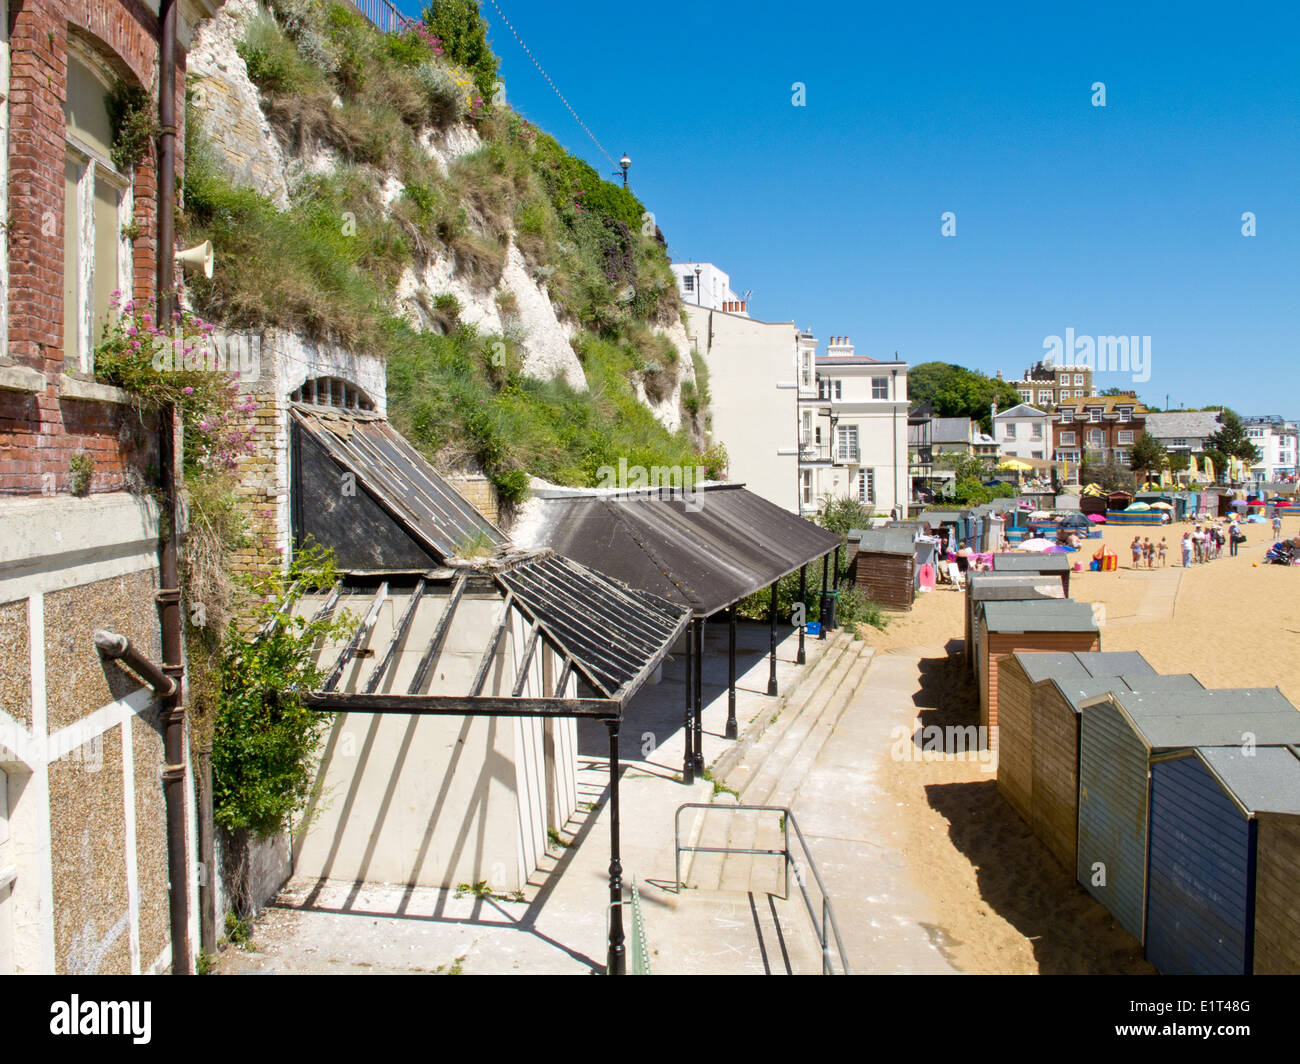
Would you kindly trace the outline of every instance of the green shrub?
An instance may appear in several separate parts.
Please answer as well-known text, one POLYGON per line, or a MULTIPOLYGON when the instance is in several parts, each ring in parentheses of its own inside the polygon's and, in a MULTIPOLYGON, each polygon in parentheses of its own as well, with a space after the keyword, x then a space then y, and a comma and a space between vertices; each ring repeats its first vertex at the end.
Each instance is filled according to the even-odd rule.
POLYGON ((244 59, 250 80, 261 90, 268 93, 288 93, 301 91, 317 80, 308 63, 304 62, 294 42, 289 39, 272 16, 260 12, 249 21, 243 39, 236 44, 236 51, 244 59))
POLYGON ((110 153, 114 166, 124 173, 129 171, 144 158, 153 139, 160 131, 156 115, 156 106, 150 94, 143 88, 118 79, 105 97, 112 137, 110 153))
POLYGON ((480 12, 477 0, 432 0, 422 15, 424 24, 440 41, 448 59, 469 71, 484 104, 490 104, 493 100, 497 78, 498 61, 487 41, 487 24, 480 12))

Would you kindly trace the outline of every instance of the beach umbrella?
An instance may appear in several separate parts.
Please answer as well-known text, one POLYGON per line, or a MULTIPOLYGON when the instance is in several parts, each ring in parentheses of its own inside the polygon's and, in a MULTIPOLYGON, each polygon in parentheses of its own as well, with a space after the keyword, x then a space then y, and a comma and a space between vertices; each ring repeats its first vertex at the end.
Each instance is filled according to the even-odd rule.
POLYGON ((1015 459, 1009 459, 999 464, 998 468, 1012 470, 1020 472, 1030 471, 1034 468, 1031 465, 1015 459))
POLYGON ((1151 504, 1151 509, 1168 510, 1172 510, 1173 508, 1172 504, 1162 501, 1151 504))
POLYGON ((1018 548, 1022 550, 1041 553, 1046 551, 1055 545, 1052 541, 1042 538, 1036 538, 1025 540, 1018 544, 1018 548))
POLYGON ((1063 527, 1080 527, 1084 528, 1088 527, 1089 522, 1087 517, 1081 513, 1070 513, 1061 519, 1060 524, 1063 527))
POLYGON ((1133 502, 1127 507, 1125 512, 1148 512, 1152 507, 1145 503, 1141 502, 1133 502))
POLYGON ((1106 517, 1102 514, 1088 514, 1087 519, 1093 523, 1106 523, 1106 517))

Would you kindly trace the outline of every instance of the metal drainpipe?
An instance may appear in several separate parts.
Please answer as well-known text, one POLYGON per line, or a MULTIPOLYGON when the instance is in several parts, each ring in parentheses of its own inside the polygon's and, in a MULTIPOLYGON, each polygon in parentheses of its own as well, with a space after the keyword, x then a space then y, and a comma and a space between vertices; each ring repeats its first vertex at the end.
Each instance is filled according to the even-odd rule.
MULTIPOLYGON (((175 689, 162 699, 161 718, 164 724, 165 765, 163 775, 167 828, 173 975, 191 975, 188 902, 188 863, 185 840, 184 805, 185 766, 184 707, 182 697, 183 655, 178 554, 179 525, 176 493, 175 410, 169 404, 160 414, 159 467, 162 491, 164 536, 160 545, 160 587, 155 596, 159 611, 163 654, 162 672, 175 681, 175 689)), ((159 120, 157 240, 156 320, 165 330, 171 322, 174 270, 174 237, 176 129, 175 96, 176 0, 159 0, 159 120)))
POLYGON ((899 506, 898 484, 897 415, 897 369, 891 371, 893 385, 891 402, 892 406, 891 413, 891 435, 893 446, 893 489, 894 505, 899 506))

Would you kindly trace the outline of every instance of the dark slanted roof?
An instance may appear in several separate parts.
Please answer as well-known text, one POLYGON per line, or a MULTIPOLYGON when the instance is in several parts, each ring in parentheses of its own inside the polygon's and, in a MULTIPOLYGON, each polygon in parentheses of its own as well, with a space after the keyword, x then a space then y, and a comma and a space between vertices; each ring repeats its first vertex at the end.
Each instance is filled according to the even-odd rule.
POLYGON ((423 574, 381 574, 353 580, 331 593, 304 596, 293 607, 303 617, 346 610, 354 622, 343 635, 319 648, 318 663, 325 680, 307 699, 312 708, 341 711, 513 715, 541 714, 611 716, 631 697, 666 655, 691 618, 689 610, 624 585, 568 559, 540 552, 526 556, 464 564, 423 574), (548 649, 563 662, 547 678, 535 665, 539 645, 548 649), (567 681, 570 676, 586 685, 587 696, 574 698, 567 681))
POLYGON ((1294 747, 1259 747, 1247 753, 1239 746, 1201 748, 1195 752, 1249 815, 1259 812, 1300 815, 1300 752, 1294 747))
POLYGON ((984 603, 984 617, 987 630, 994 633, 1051 632, 1096 632, 1098 628, 1089 604, 1066 599, 1035 599, 1016 601, 992 601, 984 603))
POLYGON ((1063 594, 1060 579, 1054 574, 1026 573, 997 573, 984 571, 968 573, 967 593, 972 602, 1042 598, 1062 598, 1063 594))
MULTIPOLYGON (((413 538, 444 563, 468 543, 500 550, 507 538, 439 475, 427 461, 381 416, 361 411, 291 405, 293 421, 321 447, 337 467, 356 476, 356 494, 365 493, 413 538)), ((316 492, 314 512, 308 517, 329 527, 324 501, 331 492, 316 492)), ((358 508, 339 505, 341 521, 353 521, 358 508)), ((393 568, 377 559, 372 568, 393 568)), ((332 494, 337 500, 341 494, 337 489, 332 494)), ((328 533, 316 537, 328 541, 328 533)))
POLYGON ((1300 711, 1275 688, 1225 689, 1148 693, 1144 691, 1113 692, 1101 699, 1110 701, 1119 708, 1148 748, 1154 751, 1205 746, 1246 745, 1265 746, 1300 743, 1300 711))
POLYGON ((548 548, 670 602, 688 605, 698 616, 708 616, 835 550, 841 538, 735 485, 712 485, 690 492, 624 492, 559 494, 541 498, 541 517, 526 533, 532 546, 548 548))

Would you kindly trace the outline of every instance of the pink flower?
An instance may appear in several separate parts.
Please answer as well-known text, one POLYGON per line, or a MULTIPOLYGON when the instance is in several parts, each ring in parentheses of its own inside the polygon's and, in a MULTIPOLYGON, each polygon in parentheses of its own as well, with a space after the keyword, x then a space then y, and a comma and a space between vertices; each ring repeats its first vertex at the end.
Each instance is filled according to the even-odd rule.
POLYGON ((137 352, 141 349, 141 345, 139 341, 132 341, 130 346, 132 350, 137 352))
POLYGON ((183 394, 190 395, 194 393, 194 388, 190 386, 187 386, 182 389, 183 394))
POLYGON ((135 325, 131 325, 126 329, 126 334, 133 337, 138 334, 138 330, 135 325))

